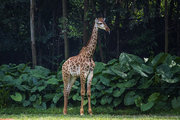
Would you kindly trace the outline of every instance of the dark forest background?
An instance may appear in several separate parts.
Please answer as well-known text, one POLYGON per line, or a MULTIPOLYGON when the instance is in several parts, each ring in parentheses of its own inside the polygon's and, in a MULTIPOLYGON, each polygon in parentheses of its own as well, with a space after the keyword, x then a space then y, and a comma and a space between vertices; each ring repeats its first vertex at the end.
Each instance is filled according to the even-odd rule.
POLYGON ((95 61, 106 62, 114 58, 118 58, 121 52, 127 52, 142 57, 147 57, 154 56, 160 52, 167 52, 173 55, 180 56, 180 0, 66 0, 35 0, 33 5, 27 0, 0 0, 0 65, 3 64, 13 63, 17 64, 22 63, 32 63, 32 57, 30 23, 30 5, 33 9, 34 17, 34 27, 36 56, 37 65, 40 65, 56 71, 59 65, 64 59, 77 54, 90 37, 94 20, 97 17, 105 17, 107 25, 111 28, 111 33, 109 34, 99 29, 97 48, 94 57, 95 61))

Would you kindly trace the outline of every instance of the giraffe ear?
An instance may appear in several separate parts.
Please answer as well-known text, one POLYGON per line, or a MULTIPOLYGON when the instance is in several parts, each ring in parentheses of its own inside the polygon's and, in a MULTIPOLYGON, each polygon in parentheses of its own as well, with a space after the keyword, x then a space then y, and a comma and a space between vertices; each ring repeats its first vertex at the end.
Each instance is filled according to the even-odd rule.
POLYGON ((98 23, 98 18, 96 18, 95 21, 95 23, 98 23))
POLYGON ((107 18, 104 18, 104 22, 106 19, 107 18))

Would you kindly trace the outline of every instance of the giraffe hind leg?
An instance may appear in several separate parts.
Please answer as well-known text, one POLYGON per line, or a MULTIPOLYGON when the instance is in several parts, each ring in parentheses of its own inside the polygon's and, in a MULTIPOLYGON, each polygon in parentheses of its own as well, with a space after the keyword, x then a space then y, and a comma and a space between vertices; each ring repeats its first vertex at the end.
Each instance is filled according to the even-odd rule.
POLYGON ((84 115, 84 110, 83 106, 85 93, 85 84, 87 75, 86 74, 82 74, 80 75, 81 87, 81 102, 80 115, 84 115))
POLYGON ((63 79, 64 81, 64 108, 63 112, 65 116, 67 113, 68 98, 69 95, 72 87, 74 83, 77 78, 78 77, 73 77, 70 75, 69 75, 63 79))
POLYGON ((90 71, 90 72, 87 79, 88 80, 87 83, 87 89, 88 103, 88 111, 90 115, 92 115, 91 102, 91 84, 93 76, 93 71, 90 71))

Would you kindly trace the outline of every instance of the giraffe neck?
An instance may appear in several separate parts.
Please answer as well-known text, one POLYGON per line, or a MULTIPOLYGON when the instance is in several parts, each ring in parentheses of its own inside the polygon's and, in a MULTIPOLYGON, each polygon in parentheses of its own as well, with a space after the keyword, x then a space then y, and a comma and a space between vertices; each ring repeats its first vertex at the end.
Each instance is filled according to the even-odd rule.
POLYGON ((88 57, 92 57, 96 48, 97 40, 98 33, 98 29, 96 24, 95 22, 92 32, 92 34, 89 41, 88 42, 86 48, 86 56, 88 57))

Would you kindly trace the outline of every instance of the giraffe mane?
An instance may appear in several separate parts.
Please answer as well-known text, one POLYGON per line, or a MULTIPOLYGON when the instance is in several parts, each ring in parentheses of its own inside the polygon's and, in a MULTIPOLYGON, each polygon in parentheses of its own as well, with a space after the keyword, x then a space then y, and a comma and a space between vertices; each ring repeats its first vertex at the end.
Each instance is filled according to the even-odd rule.
POLYGON ((80 54, 84 52, 85 50, 85 46, 83 47, 82 48, 79 53, 80 54))

